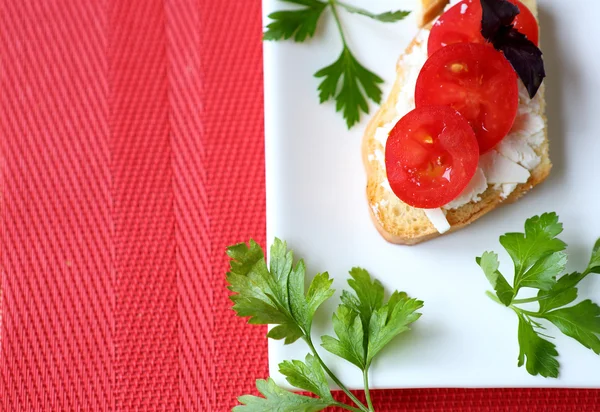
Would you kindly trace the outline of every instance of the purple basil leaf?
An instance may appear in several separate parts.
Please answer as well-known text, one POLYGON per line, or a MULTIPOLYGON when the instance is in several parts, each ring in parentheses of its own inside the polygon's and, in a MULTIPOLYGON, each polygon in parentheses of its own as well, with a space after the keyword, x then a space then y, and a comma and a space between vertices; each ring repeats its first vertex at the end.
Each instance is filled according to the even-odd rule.
POLYGON ((505 0, 480 0, 482 8, 482 28, 481 33, 488 41, 492 41, 499 29, 503 26, 508 26, 512 24, 515 18, 520 12, 519 8, 515 5, 505 0))
POLYGON ((513 21, 520 12, 518 7, 506 0, 480 0, 482 8, 482 27, 481 32, 485 39, 493 44, 496 49, 503 52, 506 58, 510 63, 527 88, 530 98, 534 97, 546 75, 541 50, 525 36, 513 27, 513 21))
POLYGON ((496 49, 502 51, 527 88, 530 98, 534 97, 540 87, 543 80, 546 76, 541 50, 523 34, 510 26, 500 29, 493 40, 493 44, 496 49))

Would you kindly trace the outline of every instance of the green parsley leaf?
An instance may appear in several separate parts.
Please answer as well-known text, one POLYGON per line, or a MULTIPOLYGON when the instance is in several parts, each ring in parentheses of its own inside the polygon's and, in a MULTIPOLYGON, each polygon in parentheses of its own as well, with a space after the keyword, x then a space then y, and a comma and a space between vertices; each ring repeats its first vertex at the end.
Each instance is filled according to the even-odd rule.
POLYGON ((591 274, 592 273, 600 274, 600 239, 598 239, 594 246, 592 253, 592 258, 591 256, 590 262, 588 266, 588 270, 591 274))
POLYGON ((586 277, 588 273, 600 273, 600 238, 594 246, 588 267, 584 273, 576 272, 561 277, 553 287, 547 291, 541 291, 537 294, 540 299, 540 313, 544 313, 549 311, 566 305, 574 301, 577 297, 577 290, 575 286, 586 277))
POLYGON ((490 283, 496 292, 496 294, 499 299, 504 305, 508 306, 512 303, 515 293, 513 289, 502 274, 498 270, 499 266, 498 255, 491 252, 485 252, 480 258, 476 258, 477 264, 481 267, 490 283))
MULTIPOLYGON (((303 337, 305 333, 294 323, 288 323, 290 322, 280 324, 270 329, 266 337, 276 340, 284 340, 285 344, 290 344, 303 337)), ((272 325, 278 322, 270 322, 272 325)))
POLYGON ((275 339, 285 339, 286 345, 302 338, 313 353, 306 356, 305 361, 296 360, 280 362, 279 369, 292 386, 314 393, 318 399, 289 392, 278 386, 271 379, 257 381, 256 385, 263 397, 245 395, 238 399, 243 404, 234 408, 237 412, 270 411, 320 411, 332 405, 354 411, 374 411, 369 391, 368 371, 372 358, 395 336, 408 329, 408 325, 417 320, 421 315, 415 311, 423 306, 423 302, 408 298, 406 293, 395 292, 384 305, 384 289, 380 282, 371 278, 368 272, 359 268, 353 268, 348 282, 355 294, 343 291, 342 302, 333 316, 333 325, 337 339, 329 336, 323 337, 322 346, 327 350, 353 363, 363 371, 366 405, 351 392, 323 362, 313 344, 311 330, 314 314, 321 305, 334 294, 328 273, 316 274, 305 294, 305 267, 303 259, 294 264, 294 256, 285 243, 276 238, 270 250, 270 263, 267 268, 263 251, 257 243, 252 240, 248 244, 242 243, 229 247, 227 252, 231 259, 227 278, 232 295, 233 307, 238 316, 249 317, 249 324, 273 324, 268 337, 275 339), (354 402, 357 408, 334 400, 324 373, 354 402))
POLYGON ((305 297, 304 289, 305 279, 305 268, 304 261, 300 260, 290 276, 289 283, 289 296, 291 309, 295 319, 305 332, 310 333, 313 317, 319 307, 323 303, 333 295, 334 290, 330 288, 333 281, 329 276, 327 272, 318 274, 313 278, 305 297))
POLYGON ((549 291, 540 290, 538 296, 540 299, 540 313, 544 313, 556 308, 564 306, 572 302, 577 298, 578 292, 575 287, 584 276, 580 273, 576 272, 571 274, 562 276, 549 291))
POLYGON ((264 40, 286 40, 293 37, 296 42, 301 42, 315 35, 318 23, 326 8, 330 7, 341 37, 343 45, 342 53, 336 62, 320 70, 314 75, 318 78, 324 78, 318 87, 321 104, 333 98, 336 102, 336 110, 342 113, 349 129, 360 121, 361 113, 369 114, 368 98, 379 104, 382 92, 378 84, 384 83, 381 78, 361 65, 351 52, 347 44, 337 7, 341 6, 353 13, 357 13, 385 23, 396 22, 405 18, 411 12, 399 10, 377 14, 350 5, 337 0, 331 1, 307 0, 282 0, 305 7, 294 10, 277 11, 267 16, 272 20, 263 36, 264 40))
POLYGON ((335 333, 338 339, 326 335, 322 337, 322 342, 321 346, 330 352, 352 363, 362 370, 366 367, 365 361, 364 334, 362 323, 357 311, 356 312, 343 304, 338 306, 337 310, 333 316, 333 325, 335 333))
POLYGON ((323 370, 317 359, 312 355, 308 354, 304 362, 297 360, 281 362, 279 366, 279 371, 286 377, 287 381, 293 386, 308 391, 317 395, 326 402, 333 402, 331 392, 323 370))
POLYGON ((283 39, 286 40, 294 37, 295 42, 301 42, 315 35, 318 22, 323 12, 328 5, 317 0, 282 0, 286 2, 306 6, 304 9, 279 11, 269 14, 268 18, 274 21, 267 25, 267 30, 263 36, 264 40, 274 41, 283 39))
POLYGON ((410 13, 410 11, 397 10, 397 11, 384 12, 380 14, 364 13, 365 12, 359 13, 372 18, 381 22, 387 23, 391 23, 396 22, 402 20, 407 17, 410 13))
POLYGON ((423 302, 408 297, 406 293, 395 291, 384 305, 384 289, 380 282, 371 278, 370 274, 366 270, 359 268, 353 268, 350 273, 352 278, 347 281, 357 295, 344 291, 341 298, 343 303, 338 308, 333 318, 334 330, 338 339, 328 336, 324 336, 322 346, 327 350, 351 362, 363 371, 367 369, 373 359, 380 351, 386 345, 396 336, 409 329, 408 326, 419 318, 422 314, 415 312, 423 306, 423 302))
MULTIPOLYGON (((533 375, 539 374, 545 377, 557 377, 559 365, 556 359, 558 355, 554 344, 541 337, 550 337, 535 330, 545 329, 542 324, 532 319, 546 319, 555 325, 562 333, 575 339, 584 346, 600 355, 600 307, 588 299, 571 307, 564 307, 578 298, 577 286, 589 273, 600 272, 600 239, 594 246, 589 264, 585 272, 575 272, 561 276, 566 267, 567 257, 563 251, 567 245, 555 236, 564 230, 555 213, 547 213, 527 220, 525 224, 525 233, 510 233, 500 237, 500 241, 510 255, 515 265, 515 276, 513 288, 507 283, 498 270, 499 264, 497 255, 487 252, 477 261, 496 291, 499 302, 511 308, 519 318, 518 338, 520 349, 518 366, 526 365, 527 371, 533 375), (520 287, 526 287, 539 289, 536 297, 516 299, 520 287), (535 312, 521 308, 516 305, 539 302, 539 310, 535 312)), ((489 294, 492 299, 497 300, 494 294, 489 294)))
POLYGON ((305 266, 302 260, 293 266, 293 253, 287 250, 287 244, 276 238, 271 250, 271 261, 269 270, 264 259, 264 253, 258 244, 251 240, 249 248, 246 244, 239 244, 228 248, 228 254, 231 259, 230 270, 227 274, 227 280, 230 285, 229 289, 235 293, 230 297, 234 304, 233 308, 240 317, 250 317, 249 324, 271 324, 278 325, 269 332, 268 336, 274 339, 285 339, 285 343, 289 344, 306 335, 310 335, 312 320, 317 309, 323 302, 333 295, 334 291, 331 287, 332 282, 327 273, 317 275, 312 281, 307 294, 304 294, 305 266))
POLYGON ((356 7, 343 3, 339 2, 338 4, 346 9, 347 11, 369 17, 378 21, 386 23, 391 23, 396 22, 402 20, 407 17, 410 13, 410 11, 402 11, 402 10, 386 12, 385 13, 377 14, 373 13, 361 8, 356 7))
POLYGON ((386 304, 374 312, 371 318, 369 327, 367 359, 366 363, 369 365, 376 355, 395 337, 409 329, 409 325, 417 320, 422 315, 416 311, 423 307, 423 302, 415 299, 409 298, 406 293, 395 291, 386 304))
POLYGON ((290 315, 281 309, 276 298, 277 292, 275 282, 267 268, 262 249, 251 239, 249 248, 246 244, 239 244, 228 248, 228 254, 231 259, 230 270, 227 274, 227 280, 230 284, 229 289, 237 294, 231 296, 237 315, 243 317, 250 317, 249 324, 280 324, 285 326, 299 336, 303 335, 290 315))
POLYGON ((516 294, 522 286, 539 288, 546 290, 551 288, 554 282, 551 263, 562 264, 562 260, 557 255, 548 262, 539 262, 540 259, 545 258, 553 253, 562 251, 566 248, 566 244, 556 237, 563 229, 556 213, 547 213, 540 216, 536 216, 527 220, 525 224, 525 233, 509 233, 500 237, 500 242, 512 258, 515 268, 514 290, 516 294))
MULTIPOLYGON (((540 300, 540 314, 545 313, 553 309, 561 307, 569 304, 576 300, 578 295, 578 292, 576 288, 569 288, 557 293, 552 294, 546 298, 540 300)), ((542 295, 544 291, 540 291, 538 296, 542 295)))
POLYGON ((265 398, 249 395, 242 396, 237 399, 244 405, 237 406, 233 408, 232 412, 263 412, 267 411, 280 412, 317 412, 335 404, 335 402, 296 394, 283 389, 276 385, 274 381, 270 378, 267 380, 257 380, 256 385, 257 389, 265 398))
POLYGON ((588 299, 572 307, 558 309, 547 313, 543 316, 555 325, 566 335, 575 339, 588 349, 592 349, 596 354, 600 354, 600 307, 588 299))
POLYGON ((361 268, 356 267, 351 269, 350 273, 351 277, 348 281, 349 286, 354 290, 356 297, 345 291, 342 295, 342 302, 357 312, 360 316, 364 329, 368 328, 372 314, 376 310, 382 307, 384 299, 384 289, 382 284, 376 279, 372 279, 369 273, 365 270, 361 268))
POLYGON ((324 272, 317 275, 313 278, 306 295, 306 306, 305 310, 307 321, 307 330, 310 330, 309 322, 311 323, 318 308, 334 294, 335 290, 330 287, 334 279, 330 279, 328 273, 324 272))
POLYGON ((558 353, 554 344, 540 337, 531 324, 521 313, 517 313, 519 318, 518 339, 520 347, 520 351, 518 361, 518 366, 524 366, 526 357, 526 368, 529 373, 534 376, 539 374, 544 377, 558 377, 559 363, 556 358, 558 353))
POLYGON ((318 78, 324 78, 318 88, 320 92, 320 100, 322 104, 332 98, 336 100, 336 111, 342 111, 348 127, 349 128, 360 121, 360 117, 361 111, 367 114, 369 113, 369 107, 364 94, 378 104, 381 102, 381 98, 382 92, 378 85, 384 82, 381 78, 361 65, 351 52, 347 46, 344 46, 342 53, 336 62, 318 71, 314 76, 318 78), (341 80, 341 88, 339 86, 341 80))
POLYGON ((567 260, 566 254, 562 252, 555 252, 535 262, 532 267, 525 272, 522 277, 520 283, 521 287, 537 288, 543 290, 549 290, 556 282, 556 276, 563 272, 566 266, 567 260))

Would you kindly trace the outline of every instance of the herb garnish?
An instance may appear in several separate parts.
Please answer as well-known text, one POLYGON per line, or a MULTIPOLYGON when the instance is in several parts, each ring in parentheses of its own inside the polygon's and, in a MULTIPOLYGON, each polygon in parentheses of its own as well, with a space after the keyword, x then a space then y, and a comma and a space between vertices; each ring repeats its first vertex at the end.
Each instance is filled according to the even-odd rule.
POLYGON ((482 35, 487 41, 491 42, 495 49, 502 51, 527 88, 530 98, 535 96, 543 80, 546 76, 541 50, 523 34, 513 27, 514 18, 521 12, 518 7, 506 0, 480 0, 483 12, 482 17, 482 35))
POLYGON ((378 84, 384 83, 381 78, 361 65, 349 48, 342 26, 338 10, 338 6, 343 8, 352 13, 356 13, 386 23, 396 22, 405 18, 411 12, 405 11, 398 11, 375 14, 363 9, 352 6, 337 0, 281 0, 286 2, 304 6, 297 10, 276 11, 268 16, 273 21, 267 25, 267 30, 264 34, 264 40, 287 40, 293 38, 297 42, 302 42, 314 36, 320 19, 326 9, 330 7, 342 40, 343 48, 338 59, 332 64, 318 71, 314 76, 323 79, 318 88, 321 104, 333 98, 336 102, 336 111, 343 111, 343 116, 349 129, 360 121, 361 111, 369 114, 368 98, 379 104, 381 100, 382 92, 378 84))
POLYGON ((577 299, 578 291, 576 287, 585 277, 592 273, 600 274, 600 239, 594 245, 590 261, 586 269, 581 273, 577 272, 560 276, 564 271, 567 263, 566 244, 556 237, 564 230, 556 213, 548 213, 528 219, 525 223, 525 233, 508 233, 500 237, 500 242, 513 259, 515 271, 512 287, 499 270, 498 254, 487 252, 476 259, 496 293, 487 292, 488 296, 497 302, 512 309, 518 317, 518 339, 520 350, 518 361, 518 367, 525 365, 529 374, 557 378, 559 373, 558 353, 554 344, 547 340, 544 326, 536 320, 542 319, 551 322, 564 334, 576 340, 596 353, 600 355, 600 307, 590 300, 585 300, 573 306, 565 307, 577 299), (536 297, 517 299, 517 295, 522 288, 531 288, 539 290, 536 297), (516 305, 539 302, 539 309, 534 312, 516 305))
POLYGON ((307 355, 304 361, 297 360, 281 362, 279 370, 291 385, 315 394, 317 398, 296 394, 277 386, 273 380, 257 380, 256 387, 264 397, 246 395, 238 399, 243 405, 233 408, 238 412, 287 411, 319 411, 334 405, 355 412, 374 412, 369 389, 368 371, 373 359, 393 338, 409 329, 409 325, 422 315, 416 311, 423 307, 423 302, 409 297, 403 292, 394 292, 385 302, 383 285, 363 269, 353 268, 350 272, 351 278, 348 282, 354 293, 343 291, 340 304, 333 316, 333 326, 336 337, 322 336, 322 346, 328 351, 356 365, 363 373, 367 406, 353 395, 331 370, 326 366, 316 350, 311 333, 313 318, 319 306, 333 295, 332 280, 326 272, 316 275, 305 293, 305 265, 303 259, 295 262, 292 251, 288 250, 285 242, 276 239, 270 250, 270 267, 266 264, 263 251, 257 243, 251 240, 249 246, 244 243, 229 247, 228 254, 231 259, 227 280, 233 293, 231 298, 238 316, 249 317, 249 323, 278 325, 269 330, 268 337, 281 340, 288 344, 302 338, 312 353, 307 355), (337 402, 332 396, 325 373, 354 401, 356 407, 337 402))

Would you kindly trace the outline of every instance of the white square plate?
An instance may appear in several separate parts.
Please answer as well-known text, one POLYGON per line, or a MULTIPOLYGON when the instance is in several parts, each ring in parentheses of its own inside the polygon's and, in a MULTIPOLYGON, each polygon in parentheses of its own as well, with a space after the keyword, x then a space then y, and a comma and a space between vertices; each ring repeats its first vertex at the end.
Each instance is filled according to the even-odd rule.
MULTIPOLYGON (((327 270, 334 278, 338 292, 347 287, 348 270, 354 266, 364 267, 385 285, 387 293, 397 288, 425 301, 423 315, 410 332, 395 340, 379 357, 371 369, 372 388, 439 387, 600 387, 600 357, 551 327, 560 356, 560 379, 532 378, 524 368, 518 368, 517 317, 485 296, 490 287, 474 259, 487 249, 500 252, 501 270, 511 278, 512 265, 497 240, 500 235, 509 231, 521 231, 526 218, 547 211, 556 211, 566 226, 561 238, 569 244, 569 271, 585 267, 593 243, 600 234, 600 55, 596 52, 600 31, 600 2, 585 0, 540 0, 542 41, 547 71, 547 101, 553 170, 550 179, 514 205, 500 208, 463 230, 411 248, 387 243, 377 232, 371 222, 365 195, 366 178, 361 159, 361 138, 369 116, 348 133, 341 115, 335 112, 333 103, 318 104, 316 71, 336 60, 342 47, 331 16, 327 11, 316 37, 307 43, 268 42, 264 43, 267 191, 267 231, 269 244, 275 236, 285 240, 298 256, 305 257, 309 274, 327 270)), ((385 79, 384 97, 394 81, 396 60, 417 31, 415 16, 395 24, 385 24, 340 11, 350 45, 360 61, 385 79)), ((303 359, 308 350, 301 340, 287 347, 278 341, 269 341, 270 374, 279 384, 286 385, 276 366, 285 359, 303 359)), ((321 350, 324 359, 350 388, 362 388, 362 376, 356 367, 321 350)), ((333 334, 330 317, 339 301, 339 292, 318 312, 313 335, 333 334)), ((413 7, 415 0, 346 1, 378 12, 413 7)), ((590 277, 582 285, 581 295, 600 301, 600 276, 590 277)), ((263 0, 265 15, 290 5, 276 0, 263 0)), ((371 114, 378 108, 371 104, 371 114)))

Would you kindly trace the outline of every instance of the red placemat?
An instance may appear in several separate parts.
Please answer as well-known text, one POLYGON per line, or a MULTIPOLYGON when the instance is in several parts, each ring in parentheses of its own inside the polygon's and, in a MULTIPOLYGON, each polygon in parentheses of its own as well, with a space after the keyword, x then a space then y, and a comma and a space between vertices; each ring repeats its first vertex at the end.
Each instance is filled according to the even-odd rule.
MULTIPOLYGON (((237 395, 254 391, 254 379, 267 376, 265 328, 249 326, 232 314, 225 287, 225 246, 254 237, 264 245, 265 224, 261 32, 259 0, 0 0, 0 119, 2 247, 0 370, 0 411, 159 410, 224 411, 234 406, 237 395)), ((379 411, 423 410, 468 411, 600 411, 599 391, 535 390, 436 390, 375 391, 374 399, 379 411)))

